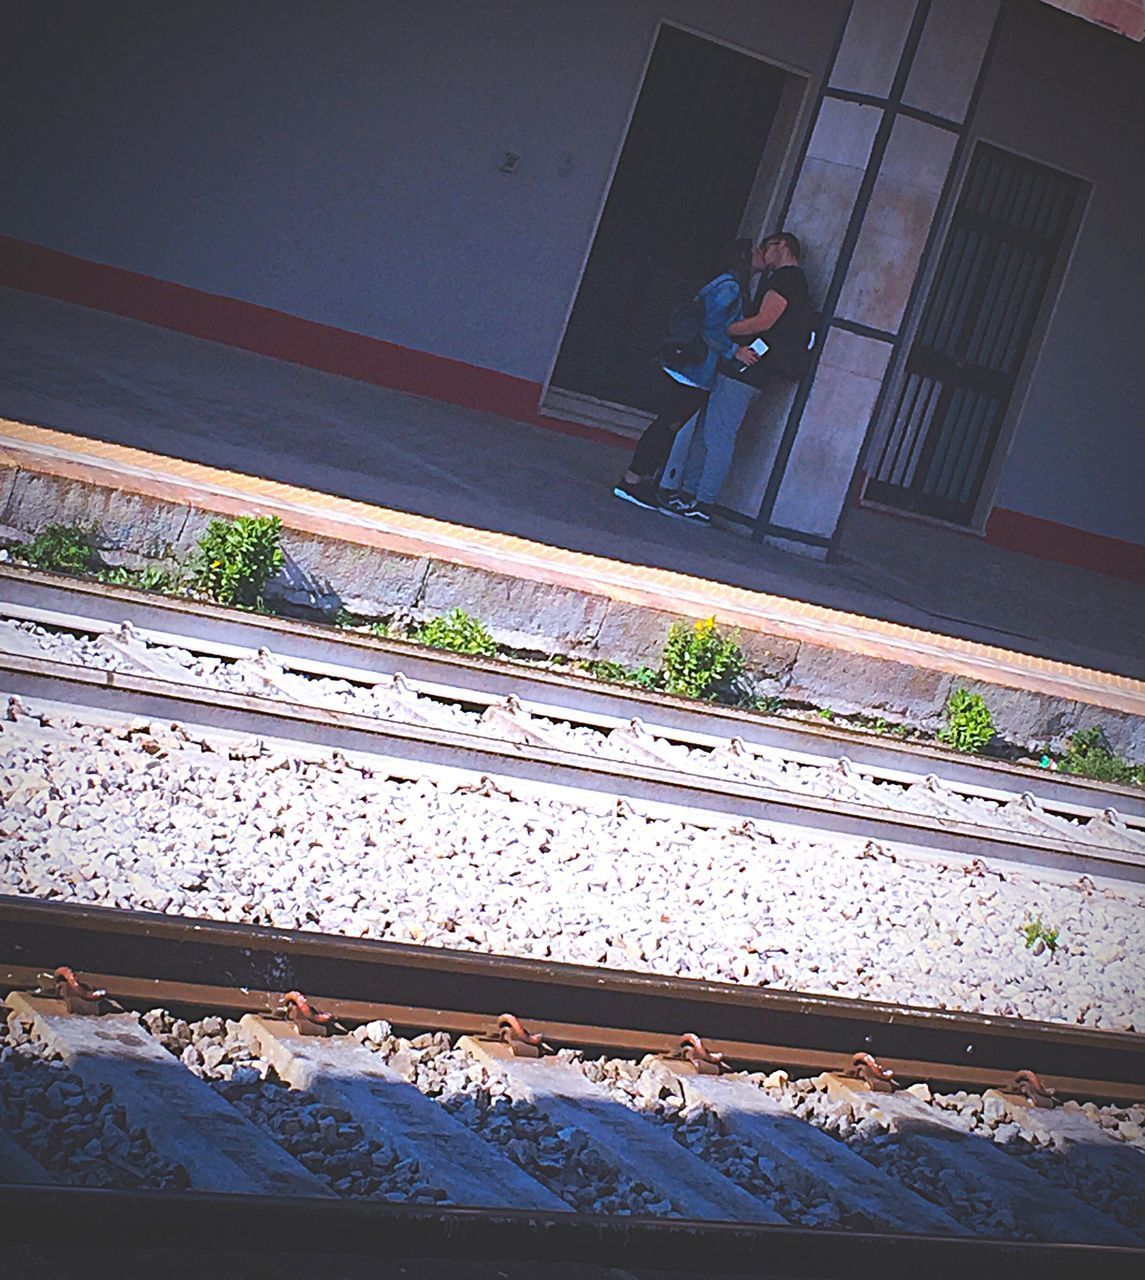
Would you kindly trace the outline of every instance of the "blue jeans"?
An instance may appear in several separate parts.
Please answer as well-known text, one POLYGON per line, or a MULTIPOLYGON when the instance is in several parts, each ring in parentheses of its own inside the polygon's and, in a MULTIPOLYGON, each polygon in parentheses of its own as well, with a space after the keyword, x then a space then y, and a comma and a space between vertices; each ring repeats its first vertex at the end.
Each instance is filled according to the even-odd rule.
POLYGON ((716 503, 730 468, 738 430, 750 406, 760 393, 757 389, 735 379, 717 374, 707 405, 696 427, 687 459, 681 473, 681 487, 685 492, 694 494, 697 502, 707 505, 716 503))

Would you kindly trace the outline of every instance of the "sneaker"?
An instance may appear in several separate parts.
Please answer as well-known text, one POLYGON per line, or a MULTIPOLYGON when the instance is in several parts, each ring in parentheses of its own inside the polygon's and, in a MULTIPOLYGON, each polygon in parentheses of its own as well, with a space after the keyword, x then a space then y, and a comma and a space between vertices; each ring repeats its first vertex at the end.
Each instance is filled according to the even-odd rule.
POLYGON ((657 510, 659 506, 658 490, 654 484, 629 484, 622 480, 612 490, 615 497, 647 510, 657 510))
POLYGON ((700 524, 711 524, 711 517, 707 510, 695 501, 674 497, 661 504, 659 509, 662 514, 700 524))

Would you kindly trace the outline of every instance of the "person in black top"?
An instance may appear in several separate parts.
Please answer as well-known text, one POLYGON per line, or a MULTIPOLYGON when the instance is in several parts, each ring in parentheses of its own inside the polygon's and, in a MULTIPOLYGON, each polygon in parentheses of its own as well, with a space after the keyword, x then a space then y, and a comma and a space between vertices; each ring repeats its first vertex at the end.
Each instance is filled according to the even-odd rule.
POLYGON ((801 246, 793 233, 782 231, 766 238, 757 248, 763 271, 752 314, 729 325, 728 335, 739 344, 734 359, 721 359, 704 415, 698 424, 681 477, 681 493, 660 504, 662 513, 700 523, 711 523, 711 512, 729 471, 741 422, 767 380, 774 377, 797 383, 807 371, 814 319, 806 277, 800 266, 801 246))
POLYGON ((752 314, 728 326, 729 336, 747 343, 761 338, 768 349, 762 356, 753 351, 750 357, 734 367, 726 360, 720 371, 756 387, 762 387, 769 377, 776 376, 788 381, 798 382, 807 370, 814 316, 806 277, 800 265, 801 245, 792 232, 782 231, 766 239, 760 247, 765 265, 752 314))

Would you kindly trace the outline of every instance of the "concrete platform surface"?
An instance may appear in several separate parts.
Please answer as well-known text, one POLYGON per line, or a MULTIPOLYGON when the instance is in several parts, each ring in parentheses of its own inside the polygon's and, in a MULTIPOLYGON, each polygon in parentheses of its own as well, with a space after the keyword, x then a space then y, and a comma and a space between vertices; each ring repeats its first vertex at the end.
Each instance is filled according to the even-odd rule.
POLYGON ((619 448, 357 383, 90 310, 10 290, 0 290, 0 417, 32 423, 470 527, 512 534, 557 548, 663 569, 833 609, 1131 677, 1145 677, 1145 587, 991 547, 973 536, 864 509, 849 514, 837 563, 822 564, 754 543, 734 533, 695 527, 620 503, 610 493, 627 455, 619 448))

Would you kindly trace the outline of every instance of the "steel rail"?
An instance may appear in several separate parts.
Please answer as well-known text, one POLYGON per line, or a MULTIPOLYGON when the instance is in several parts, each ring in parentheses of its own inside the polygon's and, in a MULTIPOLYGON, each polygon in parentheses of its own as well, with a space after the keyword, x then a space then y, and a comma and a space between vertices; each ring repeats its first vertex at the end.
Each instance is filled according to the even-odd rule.
POLYGON ((515 781, 660 805, 709 825, 714 813, 894 844, 901 851, 952 854, 957 857, 1014 861, 1086 875, 1145 882, 1145 856, 1094 845, 1068 842, 1048 833, 1030 841, 1020 833, 888 809, 860 802, 808 796, 735 779, 691 774, 668 767, 629 762, 325 708, 302 706, 279 699, 205 688, 148 676, 87 668, 51 660, 0 653, 0 687, 5 693, 106 712, 176 721, 193 728, 225 730, 259 738, 273 738, 377 758, 377 768, 391 776, 420 777, 419 770, 445 766, 492 778, 509 788, 515 781))
POLYGON ((0 980, 10 989, 35 987, 39 974, 64 963, 127 1004, 265 1012, 285 990, 299 989, 340 1018, 355 1023, 381 1017, 406 1030, 487 1034, 502 1011, 513 1011, 555 1044, 617 1052, 659 1052, 675 1048, 682 1032, 693 1031, 740 1067, 797 1070, 803 1074, 846 1068, 854 1051, 868 1051, 895 1069, 898 1079, 978 1089, 1008 1085, 1017 1070, 1032 1069, 1063 1096, 1133 1102, 1145 1099, 1145 1036, 1072 1026, 551 962, 24 898, 0 896, 0 980))
POLYGON ((1009 762, 965 757, 937 746, 905 742, 825 724, 816 725, 605 683, 579 673, 546 671, 527 664, 453 654, 402 641, 381 639, 321 624, 248 613, 205 603, 0 566, 0 601, 10 616, 36 621, 52 614, 71 615, 74 626, 93 621, 113 628, 128 618, 147 639, 172 645, 195 640, 215 653, 251 653, 265 647, 301 671, 347 678, 390 676, 400 672, 428 694, 482 705, 512 694, 538 714, 579 715, 618 725, 639 716, 653 732, 744 739, 749 745, 818 757, 847 757, 857 766, 897 771, 918 777, 937 772, 949 783, 1035 796, 1040 802, 1103 809, 1114 806, 1124 816, 1145 818, 1145 790, 1060 774, 1009 762))
POLYGON ((686 1280, 714 1275, 781 1276, 807 1280, 873 1275, 925 1275, 928 1280, 966 1280, 967 1276, 1008 1280, 1042 1280, 1054 1274, 1090 1274, 1113 1280, 1140 1276, 1145 1250, 1104 1246, 1047 1244, 969 1237, 946 1237, 560 1213, 426 1207, 363 1201, 22 1186, 0 1188, 0 1212, 5 1226, 0 1258, 22 1265, 21 1250, 40 1267, 55 1260, 71 1275, 73 1265, 89 1277, 116 1263, 116 1275, 134 1274, 127 1265, 168 1275, 245 1274, 258 1254, 257 1275, 337 1274, 339 1259, 371 1259, 373 1264, 431 1259, 446 1263, 500 1263, 508 1280, 536 1277, 538 1266, 557 1263, 613 1269, 666 1271, 686 1280))

